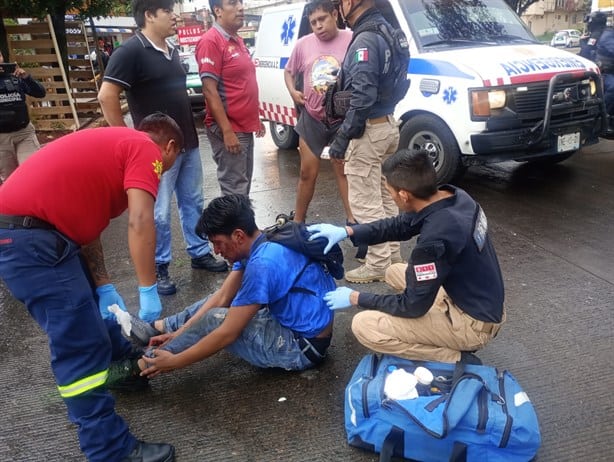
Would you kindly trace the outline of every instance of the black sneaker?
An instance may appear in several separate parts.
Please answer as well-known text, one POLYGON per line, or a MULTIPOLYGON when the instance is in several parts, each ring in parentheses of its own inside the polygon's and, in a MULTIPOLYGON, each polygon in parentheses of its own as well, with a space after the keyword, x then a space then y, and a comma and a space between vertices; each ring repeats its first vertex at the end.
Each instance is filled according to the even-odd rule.
POLYGON ((144 346, 148 346, 151 338, 152 337, 163 334, 159 331, 153 326, 153 325, 142 320, 136 316, 130 314, 131 324, 131 328, 130 337, 133 341, 139 345, 144 346))
POLYGON ((149 387, 149 381, 147 377, 139 375, 141 371, 138 365, 138 358, 134 358, 110 362, 106 384, 108 389, 116 391, 125 391, 127 392, 142 391, 149 387))
POLYGON ((162 295, 171 295, 176 293, 176 286, 170 277, 168 271, 169 263, 156 265, 157 285, 157 292, 162 295))
POLYGON ((149 443, 142 441, 137 441, 136 445, 129 455, 122 459, 121 462, 173 462, 175 459, 175 450, 172 445, 160 443, 149 443))
POLYGON ((195 269, 203 269, 212 272, 224 272, 228 271, 228 266, 226 261, 217 259, 210 253, 200 257, 191 259, 191 267, 195 269))

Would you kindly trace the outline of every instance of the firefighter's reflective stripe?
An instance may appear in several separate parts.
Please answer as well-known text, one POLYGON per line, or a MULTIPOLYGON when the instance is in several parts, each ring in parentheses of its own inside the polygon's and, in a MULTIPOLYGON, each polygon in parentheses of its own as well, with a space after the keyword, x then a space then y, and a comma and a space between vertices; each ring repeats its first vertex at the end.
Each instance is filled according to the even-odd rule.
POLYGON ((102 385, 106 382, 108 374, 108 369, 84 378, 70 384, 62 386, 58 386, 58 389, 62 398, 70 398, 84 393, 102 385))

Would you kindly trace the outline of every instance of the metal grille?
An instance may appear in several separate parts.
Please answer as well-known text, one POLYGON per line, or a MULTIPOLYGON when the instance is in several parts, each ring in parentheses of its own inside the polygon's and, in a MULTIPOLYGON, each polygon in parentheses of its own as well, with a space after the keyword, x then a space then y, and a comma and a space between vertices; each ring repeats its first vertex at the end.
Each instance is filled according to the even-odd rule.
MULTIPOLYGON (((515 109, 518 114, 521 118, 523 113, 532 113, 538 111, 543 111, 546 105, 547 94, 548 90, 548 84, 535 84, 537 85, 528 86, 528 91, 518 91, 517 89, 513 92, 515 109)), ((579 82, 556 85, 554 93, 561 92, 567 88, 571 88, 572 92, 571 95, 572 99, 577 99, 579 92, 578 88, 579 82)))

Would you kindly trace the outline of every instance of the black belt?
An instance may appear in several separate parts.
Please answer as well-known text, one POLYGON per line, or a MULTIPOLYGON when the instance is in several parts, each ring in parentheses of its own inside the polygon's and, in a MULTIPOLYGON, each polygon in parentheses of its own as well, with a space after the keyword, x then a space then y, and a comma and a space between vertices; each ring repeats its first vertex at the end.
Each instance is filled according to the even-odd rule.
POLYGON ((6 215, 0 214, 0 228, 5 229, 37 229, 54 230, 56 227, 47 222, 38 218, 29 216, 24 216, 6 215))
POLYGON ((295 337, 301 350, 305 357, 315 365, 319 364, 324 360, 328 346, 330 345, 331 337, 315 338, 305 338, 295 333, 295 337))

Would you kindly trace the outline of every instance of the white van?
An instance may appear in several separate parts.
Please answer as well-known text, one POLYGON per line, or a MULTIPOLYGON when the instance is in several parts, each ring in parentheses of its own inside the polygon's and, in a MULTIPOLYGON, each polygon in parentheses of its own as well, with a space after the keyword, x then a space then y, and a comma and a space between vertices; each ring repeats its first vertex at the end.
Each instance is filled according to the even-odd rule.
MULTIPOLYGON (((411 56, 408 73, 411 79, 411 86, 405 98, 397 105, 395 116, 402 121, 400 147, 427 150, 431 154, 440 182, 449 182, 459 177, 468 165, 514 160, 554 163, 568 158, 583 146, 597 143, 600 132, 607 126, 601 79, 597 65, 572 53, 539 43, 518 17, 503 0, 450 1, 432 0, 381 0, 377 5, 391 23, 405 32, 409 40, 411 56)), ((254 58, 259 86, 261 117, 271 122, 272 137, 279 148, 296 147, 297 138, 292 128, 296 123, 296 109, 284 85, 283 71, 296 40, 311 31, 303 13, 305 2, 268 8, 263 14, 256 39, 254 58)))

